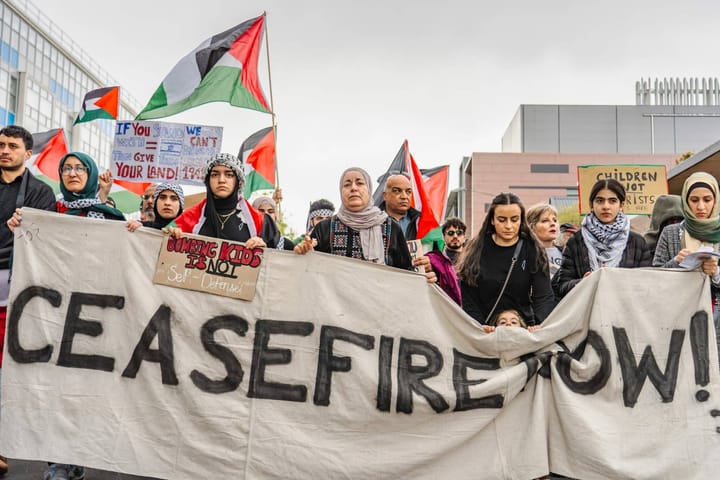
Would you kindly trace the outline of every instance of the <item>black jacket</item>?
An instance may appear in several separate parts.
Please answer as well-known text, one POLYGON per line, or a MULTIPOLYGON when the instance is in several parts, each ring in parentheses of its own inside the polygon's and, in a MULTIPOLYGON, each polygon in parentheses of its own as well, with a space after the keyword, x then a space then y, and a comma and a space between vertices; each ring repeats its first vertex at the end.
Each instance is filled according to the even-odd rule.
MULTIPOLYGON (((588 251, 581 230, 569 238, 564 250, 562 264, 560 268, 553 278, 553 288, 557 297, 562 298, 581 281, 586 273, 591 271, 588 251)), ((624 268, 652 267, 652 258, 644 238, 631 230, 628 239, 619 267, 624 268)))
POLYGON ((54 193, 48 185, 35 177, 26 169, 24 173, 12 182, 6 183, 0 180, 0 269, 8 269, 13 245, 13 233, 9 230, 7 223, 17 207, 28 207, 50 211, 56 211, 56 202, 54 193), (19 196, 22 192, 25 198, 18 204, 19 196), (23 193, 23 183, 25 182, 23 193))
MULTIPOLYGON (((411 207, 410 207, 406 215, 410 218, 410 222, 404 235, 406 241, 417 240, 417 228, 418 222, 421 212, 411 207)), ((386 211, 386 202, 384 201, 377 206, 383 211, 386 211)))

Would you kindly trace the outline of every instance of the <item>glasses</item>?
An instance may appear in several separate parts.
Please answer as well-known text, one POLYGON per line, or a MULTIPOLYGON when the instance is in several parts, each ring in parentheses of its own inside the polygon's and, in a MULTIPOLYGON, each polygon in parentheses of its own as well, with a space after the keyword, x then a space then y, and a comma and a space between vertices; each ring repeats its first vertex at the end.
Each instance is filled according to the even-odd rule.
POLYGON ((64 166, 62 169, 62 174, 67 176, 74 172, 78 175, 86 174, 88 172, 88 168, 84 166, 80 165, 78 166, 64 166))
POLYGON ((465 231, 461 230, 447 230, 445 234, 445 235, 450 236, 461 236, 465 234, 465 231))

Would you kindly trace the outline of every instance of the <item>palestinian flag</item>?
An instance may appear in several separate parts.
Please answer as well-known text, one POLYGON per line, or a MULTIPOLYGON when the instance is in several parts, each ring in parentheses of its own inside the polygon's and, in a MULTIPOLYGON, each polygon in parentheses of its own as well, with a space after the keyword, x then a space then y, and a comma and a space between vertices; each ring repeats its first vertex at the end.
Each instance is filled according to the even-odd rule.
POLYGON ((247 108, 263 112, 271 112, 260 85, 257 68, 258 60, 264 29, 265 15, 263 14, 206 40, 184 58, 173 68, 153 95, 147 105, 135 119, 142 120, 155 119, 173 115, 196 106, 212 102, 227 102, 234 106, 247 108))
MULTIPOLYGON (((204 197, 202 201, 183 211, 181 215, 175 219, 172 223, 186 233, 200 234, 199 233, 206 219, 205 210, 207 201, 204 197)), ((252 219, 251 223, 246 221, 251 237, 258 236, 262 231, 264 219, 265 215, 252 207, 246 198, 240 198, 237 207, 241 212, 244 219, 252 219)))
MULTIPOLYGON (((61 158, 68 152, 63 129, 55 129, 50 131, 33 134, 33 155, 26 163, 26 167, 38 178, 50 186, 56 195, 60 195, 58 169, 61 158)), ((150 183, 135 183, 115 180, 109 195, 115 200, 118 209, 125 213, 137 212, 140 207, 140 197, 150 183)))
POLYGON ((267 127, 255 133, 246 139, 241 146, 239 151, 238 158, 243 162, 245 177, 245 184, 242 195, 246 198, 250 198, 253 192, 260 190, 269 190, 275 188, 275 171, 276 167, 275 158, 275 136, 273 127, 267 127))
POLYGON ((445 165, 429 169, 419 169, 423 178, 423 183, 430 203, 434 212, 440 221, 445 218, 449 185, 449 166, 445 165))
POLYGON ((86 122, 98 119, 108 119, 112 120, 117 119, 119 102, 119 86, 101 88, 91 91, 86 94, 80 111, 77 118, 74 123, 75 124, 86 122))
POLYGON ((58 169, 61 158, 68 153, 68 150, 63 129, 55 129, 49 131, 32 134, 33 138, 33 154, 25 164, 35 176, 44 175, 56 183, 59 182, 59 178, 58 169))
POLYGON ((416 164, 414 159, 409 150, 408 141, 405 140, 386 173, 381 176, 378 180, 378 186, 373 195, 373 200, 376 205, 380 205, 383 199, 382 194, 385 188, 386 181, 389 176, 402 173, 406 174, 410 179, 413 191, 413 196, 411 200, 411 206, 421 212, 418 222, 417 229, 417 238, 422 239, 431 231, 439 226, 439 222, 435 215, 432 203, 426 191, 422 175, 416 164))

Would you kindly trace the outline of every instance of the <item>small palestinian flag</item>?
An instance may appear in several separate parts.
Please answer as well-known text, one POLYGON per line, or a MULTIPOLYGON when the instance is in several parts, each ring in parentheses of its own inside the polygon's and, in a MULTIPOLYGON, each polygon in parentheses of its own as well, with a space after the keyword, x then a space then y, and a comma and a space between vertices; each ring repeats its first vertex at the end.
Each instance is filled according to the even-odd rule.
POLYGON ((246 139, 241 146, 238 157, 244 163, 245 181, 245 185, 243 191, 243 196, 249 199, 253 192, 260 190, 267 190, 275 188, 275 137, 273 127, 267 127, 255 133, 246 139))
MULTIPOLYGON (((55 129, 48 131, 33 134, 33 155, 26 161, 26 167, 38 178, 50 186, 56 195, 60 194, 58 170, 60 161, 68 152, 63 129, 55 129)), ((110 193, 114 200, 118 209, 125 213, 134 213, 139 209, 141 195, 150 183, 136 183, 114 180, 110 193)))
POLYGON ((154 119, 169 116, 202 104, 213 102, 227 102, 234 106, 247 108, 263 112, 271 112, 259 82, 257 67, 264 29, 265 15, 263 14, 206 40, 179 62, 165 78, 148 103, 136 118, 140 120, 154 119))
POLYGON ((108 119, 112 120, 117 119, 119 102, 119 86, 101 88, 91 91, 86 94, 80 111, 77 118, 74 123, 75 124, 92 121, 98 119, 108 119))
POLYGON ((68 153, 68 150, 63 129, 54 129, 49 131, 32 134, 33 138, 33 153, 26 165, 34 175, 42 174, 55 182, 59 182, 58 168, 61 158, 68 153))

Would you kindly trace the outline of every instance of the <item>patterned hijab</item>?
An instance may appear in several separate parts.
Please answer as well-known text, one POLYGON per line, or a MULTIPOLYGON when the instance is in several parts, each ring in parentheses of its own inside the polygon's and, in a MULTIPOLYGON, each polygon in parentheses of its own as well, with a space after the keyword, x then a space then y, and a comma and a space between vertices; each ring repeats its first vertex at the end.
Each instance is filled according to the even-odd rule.
POLYGON ((381 227, 387 218, 387 214, 381 210, 372 203, 372 182, 368 173, 363 169, 356 167, 352 167, 345 170, 340 177, 340 191, 342 199, 343 182, 345 175, 349 172, 359 172, 365 179, 369 194, 367 203, 362 210, 355 212, 347 210, 344 203, 341 204, 337 214, 338 219, 351 228, 358 231, 360 235, 361 247, 364 256, 367 261, 384 264, 385 262, 385 252, 381 227))
POLYGON ((716 179, 710 174, 703 172, 696 172, 691 175, 685 180, 681 197, 684 219, 684 242, 686 247, 695 250, 700 246, 702 242, 712 243, 716 243, 720 242, 720 204, 718 197, 718 184, 716 179), (712 191, 714 199, 714 205, 709 217, 704 219, 698 219, 693 213, 688 203, 688 198, 693 189, 701 187, 707 188, 712 191))
POLYGON ((122 212, 103 203, 98 197, 98 192, 99 188, 98 179, 99 174, 97 166, 93 159, 87 154, 80 152, 70 152, 63 157, 60 161, 58 169, 58 173, 61 181, 59 187, 63 197, 59 202, 67 208, 66 214, 71 215, 80 215, 84 212, 87 217, 96 218, 111 218, 116 217, 121 219, 125 217, 122 212), (80 192, 71 192, 64 186, 62 171, 65 163, 69 157, 76 157, 87 169, 87 180, 85 185, 80 192))

